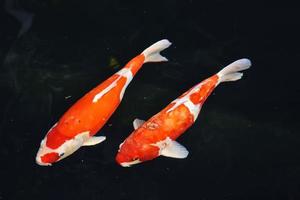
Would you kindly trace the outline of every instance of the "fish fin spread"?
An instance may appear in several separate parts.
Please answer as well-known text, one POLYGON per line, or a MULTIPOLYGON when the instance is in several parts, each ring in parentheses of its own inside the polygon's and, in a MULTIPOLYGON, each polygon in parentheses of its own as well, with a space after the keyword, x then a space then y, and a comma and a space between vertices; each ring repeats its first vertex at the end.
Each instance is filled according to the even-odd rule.
POLYGON ((140 119, 138 119, 136 118, 133 122, 133 126, 135 130, 137 129, 145 123, 145 121, 140 119))
POLYGON ((160 52, 169 47, 171 44, 166 38, 155 43, 143 51, 142 53, 145 57, 144 63, 149 62, 155 62, 168 61, 168 59, 160 55, 160 52))
POLYGON ((84 142, 83 146, 92 146, 100 143, 104 141, 106 138, 105 136, 92 136, 94 137, 90 137, 86 142, 84 142))
POLYGON ((243 58, 245 59, 240 59, 230 64, 224 68, 219 72, 217 74, 219 77, 219 81, 218 83, 229 81, 235 81, 241 79, 243 75, 243 73, 238 72, 241 71, 248 69, 251 65, 251 61, 249 59, 243 58))
POLYGON ((167 146, 161 150, 160 155, 173 158, 177 158, 182 159, 187 157, 189 153, 187 149, 182 145, 176 141, 172 140, 169 140, 167 146))

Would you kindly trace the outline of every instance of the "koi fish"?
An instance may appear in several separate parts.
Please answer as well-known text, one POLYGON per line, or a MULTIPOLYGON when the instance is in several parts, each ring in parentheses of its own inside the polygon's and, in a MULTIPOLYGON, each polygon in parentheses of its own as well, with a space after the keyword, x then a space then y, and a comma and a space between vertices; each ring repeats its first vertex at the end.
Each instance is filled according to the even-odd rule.
POLYGON ((102 142, 107 138, 104 136, 94 136, 105 124, 121 102, 125 91, 127 87, 135 75, 144 63, 151 62, 156 62, 167 61, 167 58, 160 55, 161 51, 169 47, 171 44, 168 40, 164 39, 157 42, 145 50, 140 54, 127 63, 125 67, 97 86, 80 99, 71 107, 67 111, 59 120, 48 132, 45 137, 41 142, 36 158, 36 163, 40 165, 50 165, 53 163, 61 160, 72 154, 82 146, 96 145, 102 142))
POLYGON ((116 162, 122 166, 126 167, 146 161, 151 160, 159 156, 163 156, 175 158, 186 158, 189 153, 185 147, 175 140, 188 129, 196 120, 205 101, 215 88, 218 85, 223 82, 230 81, 235 81, 241 79, 243 74, 240 71, 247 69, 252 65, 249 59, 240 59, 227 66, 219 72, 196 85, 181 95, 180 97, 173 101, 161 111, 146 121, 135 119, 133 123, 134 129, 133 133, 129 135, 122 144, 120 144, 118 152, 116 156, 116 162))

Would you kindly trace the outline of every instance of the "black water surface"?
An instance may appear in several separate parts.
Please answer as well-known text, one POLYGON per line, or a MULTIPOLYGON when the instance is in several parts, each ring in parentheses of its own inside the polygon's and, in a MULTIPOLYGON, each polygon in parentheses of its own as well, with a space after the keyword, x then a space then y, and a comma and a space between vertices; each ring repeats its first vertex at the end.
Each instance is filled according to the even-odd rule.
POLYGON ((35 14, 32 26, 23 36, 17 37, 20 26, 19 22, 4 10, 4 1, 1 2, 0 25, 0 106, 0 199, 143 199, 147 200, 164 199, 238 200, 245 199, 300 199, 300 146, 299 123, 300 100, 299 73, 299 19, 296 15, 298 11, 297 5, 256 2, 232 2, 217 0, 204 2, 192 0, 182 1, 171 0, 135 1, 107 0, 103 1, 91 0, 84 1, 74 0, 35 0, 25 1, 19 0, 19 6, 35 14), (82 148, 71 156, 51 167, 40 167, 35 162, 35 155, 46 132, 73 103, 93 87, 121 68, 124 64, 151 44, 163 38, 169 39, 174 44, 162 53, 170 60, 166 63, 151 63, 144 66, 131 83, 120 106, 103 129, 99 133, 107 136, 107 141, 99 145, 82 148), (130 168, 122 168, 113 161, 119 145, 132 131, 132 122, 136 117, 147 119, 156 113, 186 90, 221 69, 224 65, 243 57, 251 58, 253 65, 246 73, 241 81, 221 84, 209 98, 195 124, 179 140, 190 152, 187 159, 181 160, 162 157, 130 168))

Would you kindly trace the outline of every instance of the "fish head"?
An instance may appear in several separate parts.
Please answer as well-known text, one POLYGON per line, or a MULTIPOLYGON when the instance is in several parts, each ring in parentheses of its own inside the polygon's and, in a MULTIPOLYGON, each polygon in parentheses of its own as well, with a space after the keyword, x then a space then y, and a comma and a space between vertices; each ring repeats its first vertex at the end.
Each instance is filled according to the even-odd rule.
POLYGON ((129 167, 136 164, 141 163, 145 161, 151 160, 157 157, 158 157, 158 148, 149 144, 138 143, 132 142, 128 140, 125 140, 125 142, 121 144, 117 154, 116 157, 116 162, 122 166, 125 167, 129 167))
POLYGON ((125 167, 131 167, 133 165, 143 162, 139 157, 139 156, 132 154, 132 155, 125 154, 122 152, 118 152, 117 156, 116 157, 116 162, 122 166, 125 167))
POLYGON ((89 137, 89 132, 84 132, 80 134, 79 134, 72 138, 67 137, 59 133, 58 130, 54 127, 55 128, 51 128, 45 137, 42 141, 39 149, 36 156, 36 162, 38 165, 45 166, 50 166, 54 163, 59 161, 67 157, 73 153, 80 148, 83 144, 89 137))
POLYGON ((65 156, 65 154, 62 150, 60 153, 57 149, 53 149, 47 146, 46 141, 47 141, 47 137, 45 137, 42 141, 40 145, 40 147, 37 153, 36 158, 36 162, 38 165, 45 166, 50 166, 54 163, 62 159, 63 156, 65 156))

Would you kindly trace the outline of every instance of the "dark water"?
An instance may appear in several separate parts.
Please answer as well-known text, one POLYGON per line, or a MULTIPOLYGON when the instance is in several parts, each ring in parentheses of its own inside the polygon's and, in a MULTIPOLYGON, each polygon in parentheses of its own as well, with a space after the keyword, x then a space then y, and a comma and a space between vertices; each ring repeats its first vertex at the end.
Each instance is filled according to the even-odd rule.
POLYGON ((4 1, 1 2, 0 27, 0 85, 1 89, 0 162, 0 199, 199 199, 206 200, 219 199, 300 199, 300 190, 299 79, 299 29, 299 20, 296 16, 297 6, 288 4, 236 3, 221 1, 200 2, 196 1, 122 1, 118 0, 94 1, 39 0, 20 1, 19 5, 29 12, 35 14, 32 25, 26 33, 19 37, 20 23, 4 10, 4 1), (120 106, 100 133, 107 136, 106 142, 95 146, 82 148, 71 156, 51 167, 38 166, 34 159, 41 140, 49 129, 66 110, 79 98, 96 85, 120 69, 124 64, 151 44, 163 38, 169 39, 174 44, 162 53, 171 60, 166 63, 153 63, 144 65, 129 86, 120 106), (209 98, 195 124, 179 140, 190 152, 187 159, 181 160, 162 157, 152 161, 129 168, 122 168, 113 161, 119 145, 132 131, 132 121, 136 118, 148 119, 183 92, 236 59, 249 57, 254 65, 246 73, 241 81, 221 84, 209 98))

